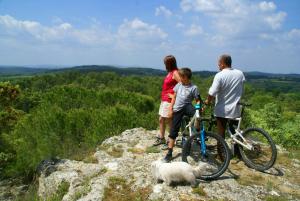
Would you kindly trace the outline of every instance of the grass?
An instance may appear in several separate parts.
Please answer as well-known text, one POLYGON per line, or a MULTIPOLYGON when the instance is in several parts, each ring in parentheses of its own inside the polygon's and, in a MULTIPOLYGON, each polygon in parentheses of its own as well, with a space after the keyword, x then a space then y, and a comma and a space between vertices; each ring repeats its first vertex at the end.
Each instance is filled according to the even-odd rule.
POLYGON ((90 184, 91 179, 101 175, 107 172, 107 169, 106 168, 102 168, 99 172, 95 173, 95 174, 85 178, 81 183, 82 188, 77 191, 74 196, 73 199, 76 200, 80 199, 82 197, 86 196, 91 190, 91 188, 89 184, 90 184))
POLYGON ((181 196, 180 194, 179 200, 182 201, 205 201, 203 199, 193 198, 187 195, 182 194, 181 196))
POLYGON ((88 163, 98 163, 98 161, 96 162, 97 159, 93 156, 94 152, 95 154, 94 147, 82 147, 82 148, 78 150, 73 154, 69 156, 70 159, 78 161, 82 161, 88 163))
POLYGON ((286 155, 291 159, 296 159, 300 160, 300 148, 296 149, 298 148, 291 148, 287 149, 289 153, 286 155))
POLYGON ((137 146, 136 145, 140 142, 138 140, 134 140, 132 141, 127 144, 131 147, 137 146))
POLYGON ((116 158, 119 158, 123 156, 124 149, 123 151, 122 145, 113 146, 107 145, 103 145, 99 146, 99 149, 105 151, 110 155, 116 158))
MULTIPOLYGON (((22 195, 16 198, 16 201, 61 201, 64 196, 68 191, 70 185, 68 182, 64 181, 58 186, 58 188, 55 194, 46 199, 42 198, 39 197, 37 191, 38 193, 38 185, 36 184, 31 184, 26 194, 24 195, 22 195)), ((84 179, 81 184, 83 187, 83 188, 76 192, 76 193, 73 198, 75 200, 77 200, 82 197, 86 195, 91 190, 89 184, 91 179, 107 172, 107 170, 108 169, 104 168, 100 170, 100 171, 93 175, 84 179)))
POLYGON ((108 184, 106 188, 105 186, 103 201, 121 201, 119 200, 126 201, 144 201, 148 200, 148 196, 149 196, 151 192, 151 188, 138 188, 138 189, 134 191, 130 188, 132 183, 127 183, 125 178, 113 176, 108 179, 108 184))
POLYGON ((288 201, 288 199, 282 196, 276 196, 271 195, 267 196, 263 199, 266 201, 288 201))
POLYGON ((248 175, 244 174, 245 175, 241 175, 237 180, 237 182, 241 185, 247 186, 256 185, 262 185, 265 178, 263 176, 256 174, 252 174, 248 175))
POLYGON ((82 185, 82 189, 81 189, 77 191, 76 192, 73 198, 75 200, 81 199, 80 198, 85 196, 91 191, 91 187, 89 186, 90 180, 90 178, 86 178, 81 184, 82 185))
POLYGON ((16 201, 39 201, 39 198, 37 193, 38 191, 38 185, 36 184, 31 184, 29 187, 28 191, 23 195, 18 196, 16 199, 16 201))
POLYGON ((272 181, 268 180, 266 184, 266 187, 267 191, 272 191, 272 190, 274 187, 274 183, 272 181))
POLYGON ((143 154, 144 152, 144 150, 139 148, 130 148, 126 151, 131 152, 135 154, 143 154))
POLYGON ((41 198, 39 197, 37 192, 38 190, 38 186, 37 184, 33 185, 31 185, 27 193, 26 194, 16 198, 16 201, 61 201, 66 193, 67 193, 70 186, 69 182, 63 181, 62 181, 60 185, 58 187, 55 194, 45 199, 46 198, 41 198))
POLYGON ((289 167, 292 165, 292 162, 290 153, 281 153, 279 154, 278 154, 276 163, 277 163, 284 166, 289 167))
POLYGON ((93 154, 90 154, 83 159, 83 162, 86 163, 93 163, 97 164, 98 163, 98 159, 94 156, 94 152, 93 154))
POLYGON ((160 149, 156 146, 151 146, 146 148, 146 153, 160 153, 160 149))
POLYGON ((200 196, 207 196, 207 193, 205 192, 203 187, 200 186, 192 189, 192 193, 196 194, 200 196))
POLYGON ((49 201, 61 201, 65 194, 67 193, 70 186, 69 182, 63 181, 62 181, 60 185, 59 185, 57 190, 55 194, 54 195, 50 197, 49 201))

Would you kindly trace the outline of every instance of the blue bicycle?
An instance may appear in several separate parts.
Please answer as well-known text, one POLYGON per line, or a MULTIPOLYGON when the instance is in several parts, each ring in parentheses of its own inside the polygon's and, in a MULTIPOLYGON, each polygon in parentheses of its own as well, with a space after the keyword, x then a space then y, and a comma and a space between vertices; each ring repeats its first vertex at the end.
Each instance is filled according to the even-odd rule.
POLYGON ((214 179, 220 176, 225 172, 228 167, 231 158, 230 154, 230 150, 227 144, 223 138, 219 135, 210 131, 207 131, 205 127, 206 124, 211 125, 213 118, 205 118, 201 116, 201 105, 195 105, 196 112, 192 118, 185 117, 182 123, 181 133, 182 135, 182 160, 194 166, 201 166, 201 174, 199 177, 199 179, 209 180, 214 179))

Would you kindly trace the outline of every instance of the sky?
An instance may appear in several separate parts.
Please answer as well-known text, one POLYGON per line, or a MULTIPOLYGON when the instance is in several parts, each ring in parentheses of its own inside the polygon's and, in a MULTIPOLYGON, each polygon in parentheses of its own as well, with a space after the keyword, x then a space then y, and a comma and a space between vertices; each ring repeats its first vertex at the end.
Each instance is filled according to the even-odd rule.
POLYGON ((281 0, 271 1, 249 0, 100 0, 0 0, 0 65, 10 65, 27 66, 48 65, 69 66, 94 64, 101 65, 107 65, 145 67, 164 69, 163 58, 167 55, 171 54, 175 56, 179 67, 189 67, 193 70, 205 70, 216 71, 218 57, 224 53, 232 55, 233 67, 246 71, 256 71, 276 73, 300 73, 300 0, 281 0))

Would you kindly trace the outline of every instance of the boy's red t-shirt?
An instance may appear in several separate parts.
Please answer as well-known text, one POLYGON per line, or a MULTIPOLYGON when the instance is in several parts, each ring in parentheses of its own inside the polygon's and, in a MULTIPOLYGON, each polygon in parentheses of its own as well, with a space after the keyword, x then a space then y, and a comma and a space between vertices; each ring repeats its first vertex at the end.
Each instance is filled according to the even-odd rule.
POLYGON ((173 75, 175 71, 177 71, 177 69, 168 73, 163 82, 161 96, 161 101, 171 102, 171 100, 168 95, 169 94, 174 94, 173 88, 174 88, 177 83, 177 82, 174 78, 173 80, 173 75))

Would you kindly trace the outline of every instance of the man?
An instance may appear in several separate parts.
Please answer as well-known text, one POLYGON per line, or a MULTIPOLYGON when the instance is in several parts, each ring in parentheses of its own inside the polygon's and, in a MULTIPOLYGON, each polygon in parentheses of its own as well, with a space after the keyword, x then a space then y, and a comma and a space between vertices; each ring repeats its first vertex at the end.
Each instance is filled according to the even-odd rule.
POLYGON ((232 60, 230 55, 221 55, 219 59, 218 64, 220 72, 215 75, 212 85, 209 90, 207 100, 204 102, 209 105, 214 98, 215 100, 215 109, 214 113, 217 119, 217 125, 218 133, 225 139, 225 132, 226 126, 228 119, 240 117, 240 108, 238 104, 241 98, 243 91, 243 85, 245 78, 243 72, 239 70, 231 68, 232 60))

